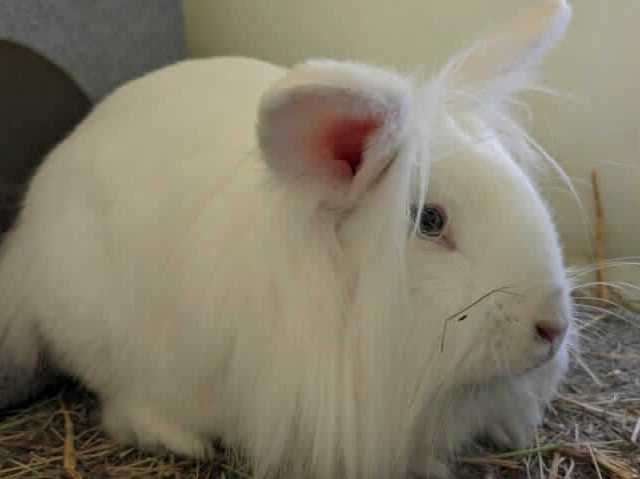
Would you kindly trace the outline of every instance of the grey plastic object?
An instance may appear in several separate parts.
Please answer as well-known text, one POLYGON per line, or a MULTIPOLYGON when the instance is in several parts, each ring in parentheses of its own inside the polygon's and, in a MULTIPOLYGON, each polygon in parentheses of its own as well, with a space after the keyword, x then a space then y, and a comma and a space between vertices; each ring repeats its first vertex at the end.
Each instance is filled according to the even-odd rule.
MULTIPOLYGON (((0 41, 0 233, 6 233, 18 218, 20 207, 31 177, 44 160, 47 153, 67 135, 84 118, 91 108, 91 101, 70 76, 53 62, 29 48, 10 41, 0 41)), ((29 371, 21 369, 12 358, 3 353, 4 332, 0 330, 0 408, 15 406, 36 396, 61 378, 50 366, 43 351, 39 355, 37 367, 29 371)))
POLYGON ((120 85, 143 74, 187 57, 182 0, 104 0, 100 1, 82 0, 0 0, 0 39, 12 40, 36 50, 69 72, 94 103, 120 85))

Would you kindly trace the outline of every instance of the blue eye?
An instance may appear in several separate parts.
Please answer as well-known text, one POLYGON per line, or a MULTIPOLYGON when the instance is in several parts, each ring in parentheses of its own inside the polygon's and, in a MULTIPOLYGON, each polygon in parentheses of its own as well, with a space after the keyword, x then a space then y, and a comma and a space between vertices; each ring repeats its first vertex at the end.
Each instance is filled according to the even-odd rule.
POLYGON ((429 237, 440 237, 447 224, 448 219, 444 208, 437 205, 430 204, 426 204, 420 213, 420 219, 417 218, 418 212, 418 207, 414 205, 411 206, 411 218, 413 222, 418 222, 418 229, 421 235, 429 237))

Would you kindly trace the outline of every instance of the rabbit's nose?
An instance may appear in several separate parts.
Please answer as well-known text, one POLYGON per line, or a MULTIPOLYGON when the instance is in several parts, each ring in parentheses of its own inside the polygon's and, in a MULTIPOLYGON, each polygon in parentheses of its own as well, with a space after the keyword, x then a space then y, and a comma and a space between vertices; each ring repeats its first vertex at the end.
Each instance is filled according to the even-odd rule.
POLYGON ((535 336, 541 341, 553 345, 561 343, 567 333, 569 326, 571 312, 569 302, 567 296, 568 294, 567 289, 563 284, 557 287, 551 288, 549 293, 545 297, 541 305, 537 309, 535 314, 536 318, 533 327, 535 336))
POLYGON ((565 321, 544 320, 542 321, 538 321, 535 325, 535 332, 540 339, 551 344, 562 340, 567 331, 568 325, 565 321))

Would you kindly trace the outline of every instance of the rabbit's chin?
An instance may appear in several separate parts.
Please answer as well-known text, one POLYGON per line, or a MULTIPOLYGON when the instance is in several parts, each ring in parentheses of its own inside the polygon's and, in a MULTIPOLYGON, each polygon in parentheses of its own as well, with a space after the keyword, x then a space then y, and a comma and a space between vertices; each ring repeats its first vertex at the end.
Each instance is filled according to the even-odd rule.
POLYGON ((559 368, 564 372, 564 365, 566 362, 567 349, 566 345, 562 345, 557 351, 551 349, 548 354, 522 370, 509 374, 505 374, 499 377, 499 380, 507 380, 525 378, 532 375, 547 374, 544 372, 548 369, 554 369, 559 368))
POLYGON ((412 463, 411 470, 415 477, 434 478, 440 479, 451 477, 447 463, 475 440, 488 439, 501 449, 522 449, 532 442, 536 429, 543 421, 545 408, 555 393, 568 367, 568 349, 564 345, 556 354, 536 367, 518 376, 500 378, 487 385, 464 386, 426 406, 425 420, 420 432, 428 431, 419 439, 412 463))

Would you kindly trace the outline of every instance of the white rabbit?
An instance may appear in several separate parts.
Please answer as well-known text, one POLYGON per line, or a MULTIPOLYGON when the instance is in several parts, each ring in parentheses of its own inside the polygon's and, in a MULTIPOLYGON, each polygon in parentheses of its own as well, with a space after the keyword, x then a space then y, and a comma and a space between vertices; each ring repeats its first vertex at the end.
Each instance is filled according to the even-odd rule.
POLYGON ((185 61, 133 81, 105 100, 47 159, 31 183, 19 223, 6 240, 0 264, 0 320, 12 342, 3 346, 27 370, 43 348, 57 367, 77 377, 102 399, 104 427, 117 439, 147 447, 161 446, 182 454, 202 457, 211 452, 210 439, 217 437, 247 453, 257 477, 383 479, 411 474, 446 477, 450 457, 473 439, 486 434, 505 446, 526 443, 566 370, 572 314, 561 249, 552 219, 527 170, 540 162, 506 107, 513 94, 528 87, 539 61, 565 30, 571 11, 563 0, 544 0, 495 37, 458 56, 429 82, 372 66, 326 60, 310 61, 288 70, 249 59, 227 58, 185 61))

